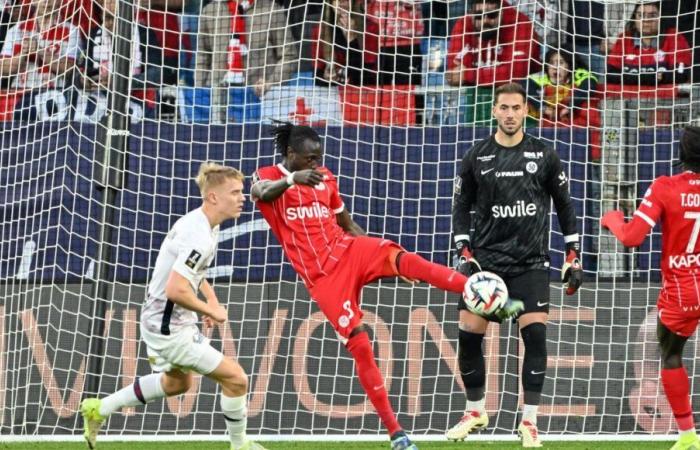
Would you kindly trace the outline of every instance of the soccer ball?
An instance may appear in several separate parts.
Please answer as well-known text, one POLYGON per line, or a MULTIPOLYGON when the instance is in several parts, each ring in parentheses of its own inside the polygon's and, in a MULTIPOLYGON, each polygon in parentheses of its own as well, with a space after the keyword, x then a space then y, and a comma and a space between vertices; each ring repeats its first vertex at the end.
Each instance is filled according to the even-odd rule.
POLYGON ((508 297, 508 290, 506 285, 502 278, 492 272, 482 271, 476 273, 469 277, 464 289, 463 298, 468 309, 476 314, 483 316, 488 316, 493 314, 506 304, 508 297))

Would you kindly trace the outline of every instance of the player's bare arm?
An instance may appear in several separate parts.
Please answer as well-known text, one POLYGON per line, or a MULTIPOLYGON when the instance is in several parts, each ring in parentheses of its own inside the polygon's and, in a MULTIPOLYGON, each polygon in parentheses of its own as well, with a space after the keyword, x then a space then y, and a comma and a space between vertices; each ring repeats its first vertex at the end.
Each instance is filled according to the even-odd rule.
POLYGON ((642 244, 647 234, 651 231, 652 227, 644 220, 639 215, 635 214, 630 222, 625 222, 623 211, 614 210, 608 212, 602 217, 601 226, 610 230, 621 243, 627 247, 636 247, 642 244))
POLYGON ((287 189, 296 184, 311 186, 315 186, 323 181, 324 175, 316 169, 306 169, 290 173, 286 178, 274 181, 265 180, 255 183, 252 187, 251 194, 254 199, 265 202, 272 202, 281 196, 287 189))
POLYGON ((205 279, 203 279, 200 285, 200 291, 206 300, 208 304, 213 305, 218 305, 219 303, 218 299, 214 290, 210 283, 205 279))
POLYGON ((357 236, 366 235, 366 232, 353 220, 348 211, 345 209, 336 215, 337 222, 340 226, 344 230, 350 235, 357 236))
POLYGON ((225 309, 218 304, 211 304, 201 301, 196 295, 192 289, 188 280, 184 277, 175 271, 171 271, 165 287, 166 294, 169 300, 184 308, 210 317, 215 321, 221 323, 227 319, 227 315, 225 309))

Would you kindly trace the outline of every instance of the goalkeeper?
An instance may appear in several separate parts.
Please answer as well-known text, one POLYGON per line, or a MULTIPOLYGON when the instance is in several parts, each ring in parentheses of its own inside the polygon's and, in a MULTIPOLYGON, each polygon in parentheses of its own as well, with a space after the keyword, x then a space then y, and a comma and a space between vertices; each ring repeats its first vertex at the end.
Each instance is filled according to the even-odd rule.
MULTIPOLYGON (((524 447, 540 447, 536 416, 545 377, 547 363, 546 330, 549 308, 549 259, 548 252, 550 201, 554 202, 566 245, 565 264, 561 272, 568 296, 574 294, 581 284, 583 275, 579 254, 580 250, 574 210, 568 190, 568 181, 557 153, 539 140, 524 133, 523 124, 527 114, 526 93, 520 85, 512 83, 495 89, 493 112, 498 124, 496 134, 478 142, 465 154, 456 180, 453 210, 453 229, 457 252, 459 271, 467 275, 483 269, 499 274, 507 285, 510 297, 522 300, 524 309, 517 319, 525 349, 522 373, 524 404, 518 431, 524 447), (470 239, 471 216, 474 211, 474 232, 470 239)), ((485 318, 469 311, 462 300, 460 304, 459 366, 467 397, 467 409, 462 419, 445 434, 449 440, 462 440, 472 432, 489 425, 485 407, 485 367, 482 342, 490 319, 498 321, 497 317, 485 318)))

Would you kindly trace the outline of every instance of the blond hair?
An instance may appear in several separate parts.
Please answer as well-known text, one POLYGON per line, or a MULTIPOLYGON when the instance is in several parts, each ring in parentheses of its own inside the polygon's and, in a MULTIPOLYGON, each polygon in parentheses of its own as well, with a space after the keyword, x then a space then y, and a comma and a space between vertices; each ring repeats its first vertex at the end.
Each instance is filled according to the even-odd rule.
POLYGON ((210 189, 223 183, 228 179, 234 179, 242 182, 244 179, 244 174, 237 169, 209 162, 204 162, 201 165, 195 181, 198 186, 203 197, 205 196, 210 189))

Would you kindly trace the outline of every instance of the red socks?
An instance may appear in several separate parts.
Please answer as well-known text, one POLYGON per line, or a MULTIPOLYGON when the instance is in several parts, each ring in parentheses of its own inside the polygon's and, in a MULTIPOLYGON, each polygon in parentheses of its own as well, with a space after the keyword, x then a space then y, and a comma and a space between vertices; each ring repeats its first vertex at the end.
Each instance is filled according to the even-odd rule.
POLYGON ((462 294, 464 290, 464 286, 468 278, 460 273, 447 267, 437 264, 428 261, 415 253, 404 252, 399 255, 398 268, 399 274, 407 278, 420 280, 428 283, 443 290, 462 294))
POLYGON ((689 383, 687 371, 684 367, 673 369, 661 369, 661 378, 665 393, 674 415, 679 431, 695 430, 695 426, 690 402, 689 391, 689 383))
POLYGON ((366 332, 361 332, 349 339, 346 347, 353 357, 356 364, 356 368, 361 384, 378 414, 382 422, 387 429, 390 436, 397 432, 403 430, 399 424, 389 400, 388 396, 381 373, 375 362, 372 345, 366 332))

